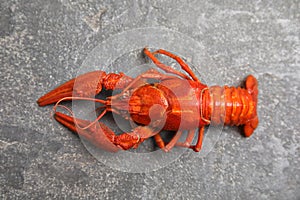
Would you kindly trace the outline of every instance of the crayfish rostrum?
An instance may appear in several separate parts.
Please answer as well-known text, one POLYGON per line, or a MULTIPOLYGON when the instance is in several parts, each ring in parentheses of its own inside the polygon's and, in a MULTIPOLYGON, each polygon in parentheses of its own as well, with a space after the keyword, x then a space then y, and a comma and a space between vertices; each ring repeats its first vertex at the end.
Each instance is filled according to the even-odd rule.
POLYGON ((129 77, 122 73, 107 73, 103 71, 93 71, 79 76, 61 85, 38 99, 37 103, 41 106, 56 103, 54 108, 56 120, 81 136, 93 144, 101 147, 102 141, 105 138, 118 149, 126 150, 132 148, 137 148, 140 143, 153 136, 157 145, 166 152, 176 146, 191 148, 195 151, 200 151, 202 144, 205 126, 211 123, 228 125, 243 126, 244 136, 249 137, 258 126, 258 119, 256 109, 257 105, 258 85, 256 78, 250 74, 246 79, 245 84, 245 88, 224 86, 214 86, 210 87, 202 83, 195 75, 189 66, 179 57, 167 51, 162 49, 152 52, 145 48, 143 53, 150 58, 155 65, 167 73, 162 73, 155 69, 151 69, 141 74, 135 78, 129 77), (71 116, 55 110, 60 102, 68 100, 87 100, 101 103, 103 111, 94 122, 74 117, 71 110, 65 107, 71 114, 71 116), (116 134, 103 123, 99 120, 108 112, 116 113, 127 119, 139 124, 131 132, 127 132, 120 134, 116 134), (181 72, 160 62, 155 54, 161 54, 169 57, 177 61, 184 72, 181 72), (110 96, 103 100, 97 99, 94 97, 101 92, 104 87, 107 90, 113 90, 117 89, 122 91, 118 94, 110 96), (161 130, 168 130, 177 132, 167 144, 163 139, 160 134, 161 130), (184 131, 189 131, 184 142, 178 141, 184 131), (191 144, 196 131, 199 133, 196 145, 191 144), (152 84, 146 80, 157 80, 152 84), (76 79, 77 87, 73 87, 76 79))

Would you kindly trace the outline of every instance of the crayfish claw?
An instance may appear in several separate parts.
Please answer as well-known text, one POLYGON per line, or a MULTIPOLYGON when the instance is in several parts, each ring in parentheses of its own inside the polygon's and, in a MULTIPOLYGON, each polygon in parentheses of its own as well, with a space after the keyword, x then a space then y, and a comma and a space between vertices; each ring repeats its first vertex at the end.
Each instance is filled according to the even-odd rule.
POLYGON ((93 97, 99 93, 102 89, 102 81, 105 76, 106 78, 106 73, 98 70, 99 71, 94 71, 83 74, 66 82, 38 99, 37 102, 40 106, 44 106, 55 103, 61 99, 67 97, 93 97))
POLYGON ((107 151, 115 152, 121 149, 123 150, 127 150, 131 148, 137 148, 140 143, 141 143, 146 139, 152 136, 154 133, 152 129, 148 127, 136 127, 132 132, 126 133, 127 132, 117 135, 108 127, 104 124, 100 122, 91 124, 93 122, 72 117, 68 115, 64 114, 60 112, 55 112, 54 118, 60 123, 65 126, 73 132, 77 133, 79 136, 93 144, 94 146, 98 147, 107 151))
POLYGON ((87 120, 78 119, 62 113, 60 112, 56 112, 54 116, 55 119, 60 123, 69 129, 73 132, 77 133, 81 138, 88 141, 95 146, 107 151, 114 152, 120 150, 113 142, 114 137, 114 132, 109 128, 107 126, 100 122, 94 124, 90 126, 91 122, 87 120))
POLYGON ((72 95, 73 91, 73 87, 75 80, 76 79, 71 79, 71 80, 65 83, 51 91, 41 97, 37 100, 38 105, 40 106, 44 106, 55 103, 59 100, 65 97, 73 96, 72 95))

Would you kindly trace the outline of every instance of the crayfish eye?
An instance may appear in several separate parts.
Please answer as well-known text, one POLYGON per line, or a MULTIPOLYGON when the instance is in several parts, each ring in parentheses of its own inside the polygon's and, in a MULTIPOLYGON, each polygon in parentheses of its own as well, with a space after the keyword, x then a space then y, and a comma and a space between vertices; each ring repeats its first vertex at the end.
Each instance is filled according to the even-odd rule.
POLYGON ((125 91, 121 97, 122 99, 126 99, 129 98, 129 91, 126 91, 126 93, 125 91))

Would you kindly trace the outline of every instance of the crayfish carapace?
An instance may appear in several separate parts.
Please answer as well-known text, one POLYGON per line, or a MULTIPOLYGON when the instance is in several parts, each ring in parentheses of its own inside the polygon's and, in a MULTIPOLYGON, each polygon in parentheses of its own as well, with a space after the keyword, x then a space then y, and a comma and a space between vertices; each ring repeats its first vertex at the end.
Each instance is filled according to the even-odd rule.
POLYGON ((104 135, 108 141, 119 149, 126 150, 132 148, 137 148, 140 143, 153 136, 157 145, 166 152, 176 146, 191 148, 195 151, 200 151, 201 149, 205 126, 211 123, 228 125, 243 126, 244 134, 247 138, 251 135, 258 125, 258 119, 256 110, 257 106, 258 83, 255 77, 250 74, 246 79, 245 84, 245 88, 222 86, 214 86, 210 87, 202 83, 195 75, 189 66, 179 57, 167 51, 162 49, 152 52, 145 48, 143 53, 150 58, 155 65, 167 73, 162 73, 155 69, 151 69, 141 74, 135 78, 129 77, 122 73, 107 73, 103 71, 94 71, 79 76, 65 83, 41 97, 37 102, 40 106, 56 103, 54 108, 56 120, 81 136, 96 146, 101 146, 104 135), (103 111, 94 122, 73 117, 71 109, 65 107, 72 115, 67 115, 55 110, 60 102, 67 100, 85 100, 97 102, 103 104, 103 111), (99 121, 107 112, 117 113, 127 119, 133 121, 140 125, 127 132, 117 135, 103 123, 99 121), (178 62, 182 69, 185 73, 176 70, 160 62, 155 55, 160 54, 168 56, 178 62), (119 94, 110 96, 103 100, 97 99, 94 97, 101 92, 102 88, 109 90, 113 90, 118 89, 122 91, 119 94), (161 130, 168 130, 177 132, 174 136, 167 144, 162 138, 160 134, 161 130), (184 142, 177 142, 185 130, 189 131, 184 142), (195 145, 191 144, 197 129, 198 131, 198 139, 195 145), (146 81, 154 78, 158 82, 152 83, 146 81), (73 87, 76 79, 77 87, 73 87))

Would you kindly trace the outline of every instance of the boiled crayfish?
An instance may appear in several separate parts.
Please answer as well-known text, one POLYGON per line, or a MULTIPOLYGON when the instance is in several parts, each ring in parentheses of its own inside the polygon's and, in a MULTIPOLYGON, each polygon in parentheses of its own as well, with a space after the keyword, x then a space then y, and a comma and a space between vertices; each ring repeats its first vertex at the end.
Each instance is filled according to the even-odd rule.
POLYGON ((210 87, 200 82, 188 65, 179 57, 167 51, 162 49, 152 52, 145 48, 143 53, 150 58, 155 65, 167 73, 162 73, 155 69, 151 69, 141 74, 135 78, 129 77, 122 73, 117 74, 113 73, 107 73, 103 71, 94 71, 79 76, 65 83, 53 90, 38 99, 37 103, 41 106, 56 103, 54 116, 56 120, 81 136, 96 146, 101 147, 104 139, 108 140, 116 148, 126 150, 131 148, 135 148, 146 139, 153 136, 157 145, 166 152, 176 146, 191 148, 195 151, 200 151, 202 144, 205 126, 211 123, 230 125, 243 126, 244 134, 247 138, 251 135, 258 125, 258 119, 256 109, 257 105, 258 85, 257 79, 250 74, 246 79, 245 84, 245 88, 239 88, 224 86, 214 86, 210 87), (81 119, 56 111, 56 107, 60 102, 66 100, 88 100, 98 102, 104 105, 103 111, 94 122, 81 119), (138 124, 131 132, 127 132, 117 135, 103 123, 98 120, 108 112, 117 113, 123 117, 138 124), (187 74, 178 71, 160 62, 155 54, 161 54, 169 57, 177 61, 181 67, 187 74), (122 91, 119 94, 108 97, 104 100, 96 99, 95 96, 101 92, 102 88, 109 90, 113 90, 118 89, 122 91), (162 130, 176 131, 176 133, 170 141, 166 144, 160 134, 162 130), (189 131, 184 142, 178 141, 182 134, 185 130, 189 131), (198 139, 195 145, 191 144, 197 129, 198 129, 198 139), (157 81, 153 83, 146 82, 151 79, 157 81), (73 88, 76 79, 78 86, 73 88))

